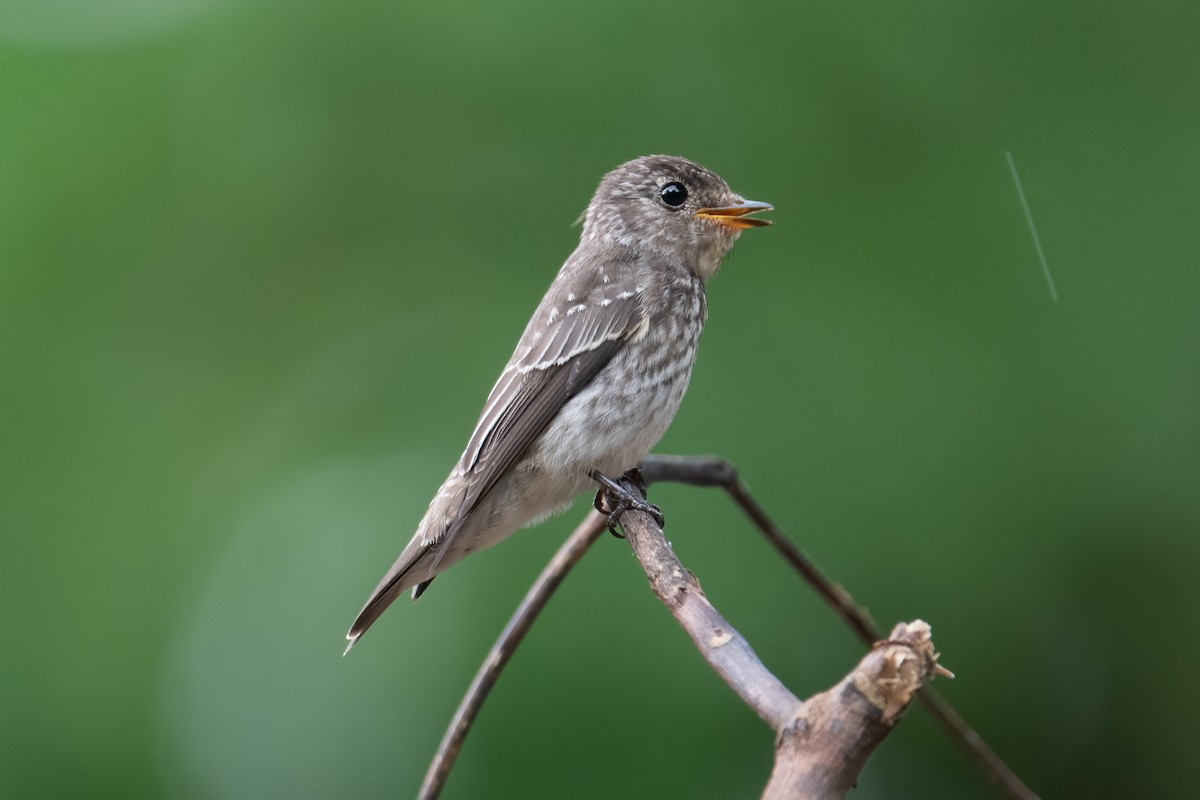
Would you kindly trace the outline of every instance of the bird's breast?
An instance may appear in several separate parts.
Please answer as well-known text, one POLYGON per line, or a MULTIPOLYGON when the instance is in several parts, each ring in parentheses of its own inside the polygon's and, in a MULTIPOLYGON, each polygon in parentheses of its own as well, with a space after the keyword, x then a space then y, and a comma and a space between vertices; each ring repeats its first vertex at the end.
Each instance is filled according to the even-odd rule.
POLYGON ((707 312, 703 286, 689 276, 654 289, 662 295, 642 298, 647 310, 641 326, 588 385, 564 406, 534 447, 534 462, 543 469, 586 475, 592 468, 608 474, 619 474, 641 460, 661 439, 679 408, 689 382, 698 342, 707 312))

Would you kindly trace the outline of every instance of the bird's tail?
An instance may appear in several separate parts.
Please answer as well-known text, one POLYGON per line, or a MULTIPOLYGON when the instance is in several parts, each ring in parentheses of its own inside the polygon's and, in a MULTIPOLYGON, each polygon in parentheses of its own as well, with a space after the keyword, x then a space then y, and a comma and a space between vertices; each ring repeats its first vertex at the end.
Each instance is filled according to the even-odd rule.
MULTIPOLYGON (((347 634, 348 643, 344 654, 349 652, 359 639, 396 599, 410 586, 420 586, 422 591, 433 578, 429 578, 424 581, 413 582, 409 577, 424 558, 425 553, 410 554, 410 550, 419 542, 415 539, 393 565, 372 593, 352 624, 347 634)), ((427 545, 424 550, 429 551, 427 545)))
POLYGON ((456 558, 443 563, 443 557, 449 549, 450 541, 461 526, 465 518, 462 509, 466 483, 456 474, 452 474, 432 501, 413 538, 374 590, 354 621, 347 634, 348 644, 345 650, 346 654, 378 618, 406 589, 414 588, 414 600, 422 594, 438 572, 452 564, 456 558))

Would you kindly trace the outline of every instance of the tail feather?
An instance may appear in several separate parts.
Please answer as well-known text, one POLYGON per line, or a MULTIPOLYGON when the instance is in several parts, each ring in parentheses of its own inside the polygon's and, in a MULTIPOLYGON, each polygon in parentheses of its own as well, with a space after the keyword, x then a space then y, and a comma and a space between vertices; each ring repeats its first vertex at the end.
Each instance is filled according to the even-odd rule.
POLYGON ((361 637, 395 600, 401 594, 412 585, 418 588, 418 595, 432 581, 432 577, 422 581, 414 580, 417 576, 413 574, 416 567, 426 559, 432 548, 414 540, 387 573, 372 593, 352 624, 347 634, 348 644, 344 653, 348 653, 361 637), (417 553, 410 552, 416 545, 417 553))
POLYGON ((432 577, 416 585, 413 589, 413 600, 414 602, 420 598, 425 592, 434 579, 432 577))
POLYGON ((444 563, 443 559, 451 549, 450 545, 469 515, 463 512, 464 500, 469 483, 456 473, 452 473, 433 500, 410 542, 371 594, 349 630, 347 652, 396 599, 407 589, 414 588, 414 600, 422 594, 437 573, 454 563, 458 559, 452 556, 444 563))

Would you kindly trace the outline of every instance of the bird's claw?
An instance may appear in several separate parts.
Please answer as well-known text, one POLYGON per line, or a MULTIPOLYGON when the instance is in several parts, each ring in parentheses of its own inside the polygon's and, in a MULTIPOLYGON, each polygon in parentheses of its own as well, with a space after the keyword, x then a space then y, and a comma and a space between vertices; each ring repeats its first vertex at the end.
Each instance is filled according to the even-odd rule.
POLYGON ((597 491, 593 503, 594 508, 599 512, 607 516, 607 526, 611 534, 617 538, 625 538, 624 534, 620 532, 615 525, 613 517, 615 512, 611 510, 607 500, 608 487, 602 486, 597 491))
POLYGON ((615 481, 594 470, 591 475, 601 486, 594 499, 594 507, 602 513, 607 515, 607 524, 611 533, 618 538, 625 538, 618 528, 621 515, 627 511, 634 510, 645 512, 652 517, 661 529, 665 524, 665 519, 659 507, 646 501, 646 481, 640 470, 635 467, 624 474, 621 479, 615 481))

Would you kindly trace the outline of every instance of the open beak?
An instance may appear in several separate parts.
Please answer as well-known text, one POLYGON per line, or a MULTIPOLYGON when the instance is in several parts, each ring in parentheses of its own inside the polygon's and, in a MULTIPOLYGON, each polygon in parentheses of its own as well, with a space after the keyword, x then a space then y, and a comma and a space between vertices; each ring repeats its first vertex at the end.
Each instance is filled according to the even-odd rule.
POLYGON ((758 212, 772 210, 772 206, 767 203, 747 200, 743 200, 733 205, 725 207, 703 208, 696 212, 694 216, 711 219, 730 229, 737 230, 771 225, 772 221, 749 217, 748 215, 758 212))

